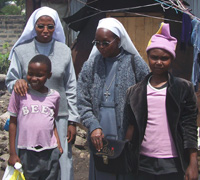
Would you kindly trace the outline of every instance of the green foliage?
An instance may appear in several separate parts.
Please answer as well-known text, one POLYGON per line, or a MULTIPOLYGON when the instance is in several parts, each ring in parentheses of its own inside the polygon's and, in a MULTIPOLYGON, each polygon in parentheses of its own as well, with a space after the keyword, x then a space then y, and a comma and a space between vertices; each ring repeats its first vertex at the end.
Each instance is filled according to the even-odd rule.
POLYGON ((18 7, 20 7, 21 13, 24 8, 25 10, 26 5, 26 1, 24 0, 17 0, 16 2, 18 7))
POLYGON ((10 44, 6 43, 3 45, 3 49, 6 50, 6 53, 0 53, 0 74, 6 74, 10 64, 10 61, 8 60, 9 54, 9 50, 8 49, 9 45, 10 44))
POLYGON ((25 0, 0 0, 0 15, 24 15, 25 13, 25 4, 26 4, 25 0), (8 3, 10 2, 13 2, 13 4, 8 3))
POLYGON ((21 11, 20 7, 13 5, 8 5, 4 6, 1 10, 1 14, 4 15, 21 15, 21 11))

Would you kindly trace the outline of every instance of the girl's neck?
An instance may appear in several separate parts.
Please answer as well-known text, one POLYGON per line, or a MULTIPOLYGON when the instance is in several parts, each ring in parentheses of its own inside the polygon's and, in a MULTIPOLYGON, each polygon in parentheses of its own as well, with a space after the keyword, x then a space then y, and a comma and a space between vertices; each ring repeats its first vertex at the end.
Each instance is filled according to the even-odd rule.
POLYGON ((168 74, 163 76, 161 75, 152 75, 151 79, 150 80, 151 87, 152 86, 156 88, 158 88, 162 86, 167 83, 168 79, 168 74))
POLYGON ((45 86, 38 92, 43 93, 48 93, 48 88, 45 86))
POLYGON ((49 89, 45 86, 39 89, 33 89, 32 87, 33 90, 38 92, 44 94, 48 93, 49 89))

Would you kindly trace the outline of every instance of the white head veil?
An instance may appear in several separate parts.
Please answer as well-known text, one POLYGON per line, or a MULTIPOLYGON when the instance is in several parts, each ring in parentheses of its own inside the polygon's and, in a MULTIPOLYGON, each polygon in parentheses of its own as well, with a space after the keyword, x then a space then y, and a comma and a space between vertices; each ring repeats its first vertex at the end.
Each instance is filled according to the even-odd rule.
MULTIPOLYGON (((140 56, 139 52, 137 50, 131 40, 127 32, 124 27, 117 19, 110 17, 102 19, 101 19, 98 24, 97 29, 102 28, 108 29, 120 38, 120 47, 124 47, 122 48, 132 54, 135 54, 140 56)), ((96 47, 97 46, 93 46, 93 48, 90 54, 89 58, 91 58, 99 54, 101 54, 100 53, 96 47)))
POLYGON ((42 7, 40 8, 35 10, 30 17, 20 37, 17 41, 12 48, 10 52, 9 59, 10 60, 11 60, 13 53, 14 48, 19 45, 25 42, 26 41, 31 39, 35 37, 36 36, 35 25, 36 21, 42 16, 47 15, 45 16, 49 16, 54 20, 55 24, 55 29, 53 35, 53 39, 54 39, 60 42, 65 43, 65 36, 63 28, 57 12, 53 9, 48 7, 42 7))

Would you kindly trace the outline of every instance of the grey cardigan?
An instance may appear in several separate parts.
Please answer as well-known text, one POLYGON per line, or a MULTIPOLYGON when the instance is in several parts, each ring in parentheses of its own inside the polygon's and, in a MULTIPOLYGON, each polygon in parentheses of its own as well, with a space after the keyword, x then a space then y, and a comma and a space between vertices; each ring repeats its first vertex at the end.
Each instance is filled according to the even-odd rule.
MULTIPOLYGON (((81 121, 86 128, 88 128, 90 134, 94 130, 98 128, 102 129, 99 123, 99 112, 101 97, 101 91, 103 88, 106 76, 105 75, 105 66, 102 55, 99 55, 92 59, 88 59, 84 64, 81 72, 79 75, 77 91, 77 95, 78 101, 77 99, 78 108, 81 119, 81 121)), ((132 85, 136 84, 136 82, 140 82, 149 72, 149 68, 145 62, 141 57, 137 56, 132 57, 133 55, 125 51, 118 64, 117 69, 115 84, 115 89, 114 93, 115 99, 115 106, 116 116, 118 135, 119 139, 123 139, 123 125, 122 127, 123 119, 123 114, 125 99, 126 90, 132 85), (131 58, 134 62, 134 69, 131 63, 131 58)))

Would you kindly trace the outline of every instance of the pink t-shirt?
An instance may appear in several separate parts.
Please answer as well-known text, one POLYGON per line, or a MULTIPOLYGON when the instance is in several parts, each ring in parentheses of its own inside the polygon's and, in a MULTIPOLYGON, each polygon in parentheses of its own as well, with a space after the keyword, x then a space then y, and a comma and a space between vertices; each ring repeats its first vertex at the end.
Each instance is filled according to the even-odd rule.
POLYGON ((159 158, 170 158, 177 157, 177 153, 171 133, 167 118, 166 109, 166 92, 167 88, 166 87, 161 89, 156 89, 149 84, 151 83, 148 83, 147 88, 147 95, 148 115, 147 124, 145 133, 141 148, 140 154, 150 157, 159 158))
POLYGON ((41 151, 47 149, 51 149, 57 147, 57 142, 56 138, 54 134, 54 124, 55 118, 58 113, 59 102, 60 96, 58 92, 52 89, 47 93, 43 94, 36 91, 30 89, 26 96, 22 96, 18 95, 13 91, 12 96, 11 94, 8 110, 11 116, 17 117, 17 125, 19 129, 18 142, 17 148, 21 149, 25 149, 37 151, 41 151), (43 148, 36 149, 37 146, 41 146, 43 148))

